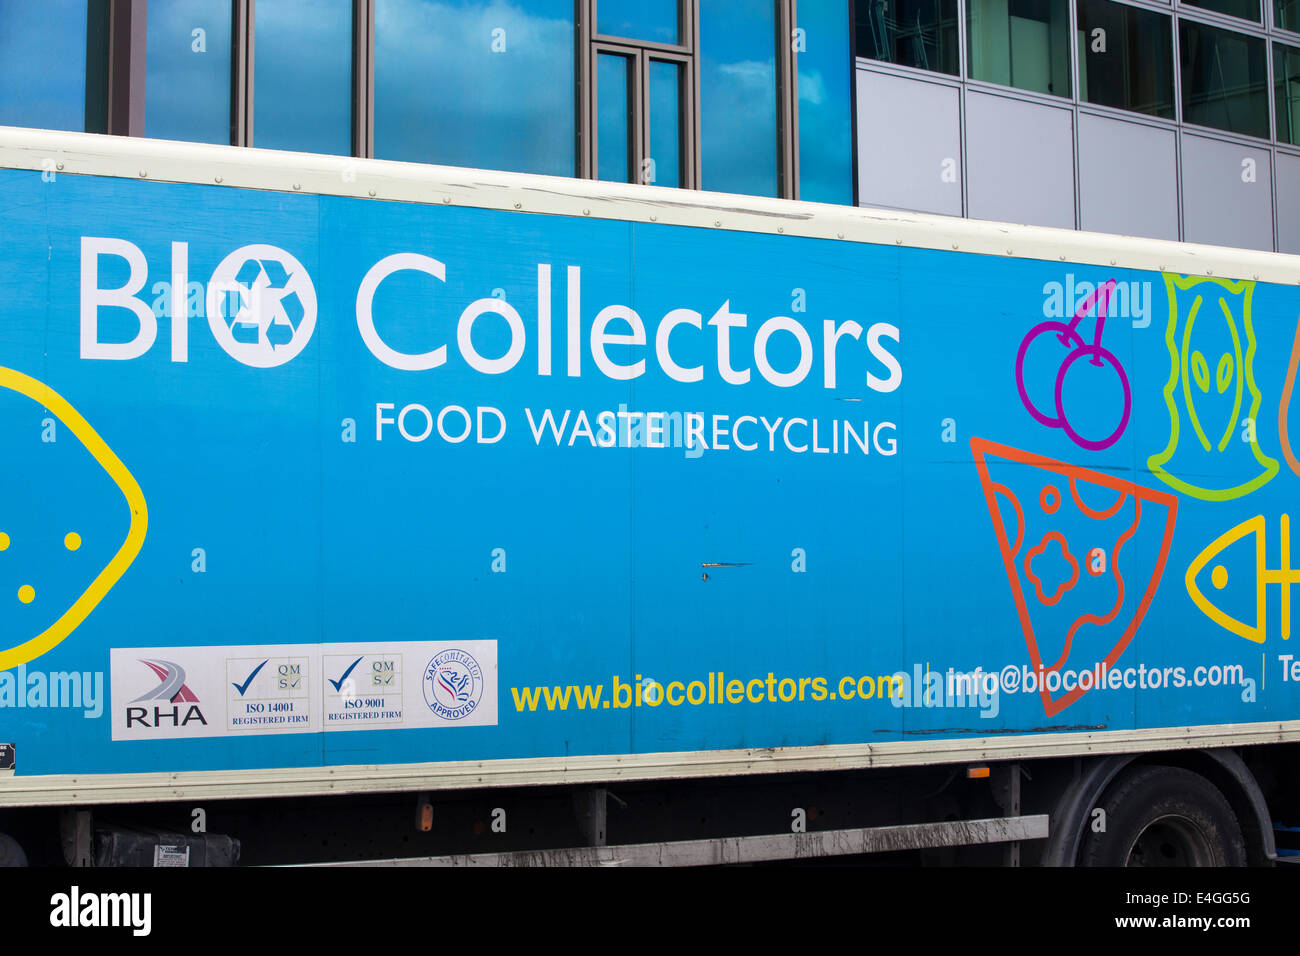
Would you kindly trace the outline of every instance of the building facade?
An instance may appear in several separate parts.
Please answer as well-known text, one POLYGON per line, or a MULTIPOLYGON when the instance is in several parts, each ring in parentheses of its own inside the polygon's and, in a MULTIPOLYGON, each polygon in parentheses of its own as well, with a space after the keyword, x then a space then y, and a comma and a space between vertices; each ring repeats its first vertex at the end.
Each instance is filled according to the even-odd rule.
POLYGON ((508 0, 0 0, 0 123, 609 180, 905 210, 1300 253, 1300 0, 508 0))

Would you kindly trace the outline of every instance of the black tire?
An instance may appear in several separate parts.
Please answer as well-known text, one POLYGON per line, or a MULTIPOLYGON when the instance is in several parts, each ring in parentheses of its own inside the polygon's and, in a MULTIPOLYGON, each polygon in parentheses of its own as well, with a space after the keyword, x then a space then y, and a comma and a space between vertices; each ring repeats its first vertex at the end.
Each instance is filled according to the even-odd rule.
POLYGON ((0 833, 0 868, 9 867, 26 867, 28 863, 26 855, 16 840, 4 833, 0 833))
POLYGON ((1098 806, 1104 811, 1105 831, 1093 832, 1095 813, 1088 816, 1077 864, 1090 867, 1246 866, 1245 843, 1237 817, 1220 791, 1209 780, 1182 768, 1152 766, 1137 768, 1109 787, 1098 806))

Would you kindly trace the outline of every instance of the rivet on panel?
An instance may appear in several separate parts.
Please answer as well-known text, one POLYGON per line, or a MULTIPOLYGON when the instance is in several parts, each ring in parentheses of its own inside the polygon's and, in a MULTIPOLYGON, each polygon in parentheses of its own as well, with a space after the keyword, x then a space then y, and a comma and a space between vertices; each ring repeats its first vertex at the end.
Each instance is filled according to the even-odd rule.
POLYGON ((374 197, 376 196, 376 190, 372 189, 368 191, 369 196, 373 198, 374 197))
POLYGON ((215 177, 215 181, 218 185, 219 184, 223 182, 223 177, 219 175, 215 177))
POLYGON ((301 185, 297 183, 294 183, 292 187, 295 191, 299 190, 301 189, 301 185))
POLYGON ((514 208, 517 209, 521 209, 521 203, 519 202, 515 202, 514 204, 514 208))

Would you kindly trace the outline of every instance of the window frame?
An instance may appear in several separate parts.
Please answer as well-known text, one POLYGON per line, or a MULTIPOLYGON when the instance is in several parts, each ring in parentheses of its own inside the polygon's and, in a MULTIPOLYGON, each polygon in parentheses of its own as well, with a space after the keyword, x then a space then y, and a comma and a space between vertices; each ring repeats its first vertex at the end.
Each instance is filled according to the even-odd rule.
MULTIPOLYGON (((656 60, 682 63, 683 91, 681 96, 680 135, 682 178, 680 188, 700 189, 702 181, 699 16, 699 0, 679 0, 679 36, 683 42, 675 45, 596 34, 596 0, 575 0, 577 32, 577 114, 579 178, 596 178, 597 133, 595 103, 598 93, 595 82, 597 57, 602 53, 627 55, 638 59, 633 79, 631 129, 631 153, 637 166, 647 157, 646 148, 649 142, 649 63, 656 60)), ((778 198, 798 199, 799 176, 797 58, 793 40, 797 17, 797 0, 769 0, 775 6, 776 35, 773 39, 777 73, 777 132, 778 198)), ((849 41, 852 55, 852 20, 850 4, 849 41)))
POLYGON ((1184 129, 1208 131, 1223 136, 1241 137, 1271 146, 1278 144, 1274 97, 1273 68, 1273 38, 1262 28, 1251 30, 1235 29, 1219 20, 1180 15, 1175 18, 1175 32, 1178 86, 1176 92, 1178 100, 1178 122, 1184 129), (1184 67, 1183 34, 1184 25, 1225 34, 1245 41, 1259 43, 1263 51, 1263 92, 1266 115, 1263 134, 1202 124, 1187 117, 1187 73, 1184 67))
MULTIPOLYGON (((598 136, 596 100, 598 93, 596 80, 598 57, 602 54, 622 55, 632 60, 631 79, 628 89, 631 112, 629 119, 629 153, 631 168, 638 171, 649 157, 650 128, 649 111, 649 74, 651 61, 670 62, 679 64, 681 82, 679 88, 679 156, 681 188, 699 188, 701 177, 699 142, 699 97, 698 16, 697 0, 678 0, 678 32, 684 43, 676 45, 603 35, 595 33, 597 0, 576 0, 578 121, 576 125, 578 140, 578 178, 597 179, 598 136)), ((632 181, 640 182, 639 173, 632 181)))
MULTIPOLYGON (((1080 106, 1096 109, 1113 110, 1126 117, 1143 117, 1165 123, 1181 123, 1182 106, 1181 89, 1181 68, 1179 39, 1178 14, 1170 7, 1152 3, 1142 4, 1129 2, 1125 0, 1103 0, 1109 5, 1126 12, 1125 16, 1133 16, 1126 11, 1167 18, 1167 45, 1164 50, 1169 56, 1169 96, 1170 116, 1146 112, 1127 107, 1115 106, 1086 99, 1083 80, 1084 60, 1076 55, 1079 49, 1075 48, 1076 60, 1074 72, 1075 100, 1080 106)), ((1083 0, 1071 0, 1075 18, 1075 28, 1078 34, 1085 34, 1080 21, 1083 0)), ((1086 45, 1090 38, 1084 35, 1080 37, 1086 45)))
MULTIPOLYGON (((678 0, 679 45, 596 34, 596 0, 574 0, 574 77, 575 178, 595 178, 597 161, 595 68, 599 54, 612 53, 633 58, 630 128, 633 168, 639 168, 649 142, 649 72, 652 61, 676 62, 681 70, 679 129, 680 188, 702 188, 699 21, 699 0, 678 0)), ((119 135, 144 136, 147 0, 109 0, 107 132, 119 135)), ((793 41, 798 23, 797 0, 767 0, 775 6, 776 34, 773 38, 777 75, 777 134, 778 198, 799 199, 799 159, 798 52, 793 41)), ((377 0, 352 0, 351 154, 358 158, 374 158, 375 25, 377 0)), ((230 0, 232 17, 231 52, 231 146, 254 145, 255 0, 230 0)), ((854 5, 847 2, 850 77, 854 61, 854 5)), ((849 103, 854 114, 855 89, 851 83, 849 103)), ((958 0, 959 18, 965 14, 964 0, 958 0)), ((850 120, 856 131, 856 114, 850 120)))

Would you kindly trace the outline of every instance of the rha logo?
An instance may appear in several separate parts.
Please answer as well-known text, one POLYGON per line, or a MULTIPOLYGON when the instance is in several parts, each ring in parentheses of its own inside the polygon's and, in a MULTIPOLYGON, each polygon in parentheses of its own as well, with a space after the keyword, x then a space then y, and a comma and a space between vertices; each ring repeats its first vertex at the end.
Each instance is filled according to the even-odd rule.
POLYGON ((151 931, 151 893, 81 893, 78 886, 73 885, 68 893, 56 893, 51 898, 50 924, 54 927, 130 927, 134 936, 148 936, 151 931))
POLYGON ((126 708, 126 728, 134 726, 154 728, 169 724, 174 727, 183 727, 194 721, 206 726, 207 722, 199 706, 199 699, 185 683, 185 671, 175 662, 140 660, 159 679, 159 685, 132 701, 126 708), (172 705, 159 704, 136 706, 142 702, 163 701, 172 705))

